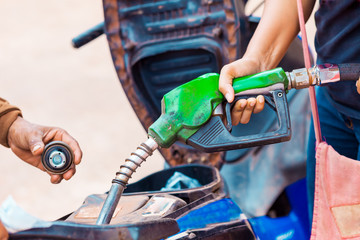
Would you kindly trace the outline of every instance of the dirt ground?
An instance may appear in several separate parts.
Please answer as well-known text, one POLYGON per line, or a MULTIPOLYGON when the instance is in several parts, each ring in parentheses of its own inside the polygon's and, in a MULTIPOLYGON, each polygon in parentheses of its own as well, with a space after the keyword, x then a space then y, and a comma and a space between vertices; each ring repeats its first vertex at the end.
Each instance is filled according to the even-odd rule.
MULTIPOLYGON (((8 149, 0 146, 0 203, 11 195, 19 205, 31 214, 45 220, 54 220, 74 210, 81 205, 86 196, 95 193, 103 193, 109 189, 112 179, 125 159, 146 137, 146 133, 140 124, 128 102, 115 73, 106 40, 103 36, 81 49, 73 49, 70 42, 73 37, 92 26, 103 21, 102 2, 93 0, 31 0, 0 0, 0 96, 21 108, 26 119, 35 123, 62 127, 77 139, 80 144, 84 154, 82 163, 78 166, 76 175, 69 181, 64 181, 58 185, 51 184, 48 175, 22 162, 8 149)), ((157 151, 134 175, 133 181, 163 168, 163 159, 157 151)))

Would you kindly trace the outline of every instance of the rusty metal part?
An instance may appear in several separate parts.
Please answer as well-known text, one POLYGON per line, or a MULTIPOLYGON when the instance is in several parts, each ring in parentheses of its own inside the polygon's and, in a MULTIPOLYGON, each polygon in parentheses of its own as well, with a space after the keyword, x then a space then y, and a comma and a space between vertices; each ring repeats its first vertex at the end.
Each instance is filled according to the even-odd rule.
POLYGON ((72 39, 72 46, 75 48, 79 48, 85 45, 94 40, 103 34, 104 34, 104 22, 102 22, 80 34, 72 39))
POLYGON ((150 137, 148 140, 140 145, 135 152, 132 153, 130 157, 125 160, 125 164, 121 166, 119 171, 116 174, 116 176, 113 180, 112 186, 104 203, 96 223, 98 225, 105 224, 109 224, 115 211, 122 194, 128 182, 132 175, 141 164, 144 161, 158 148, 158 144, 150 137))
POLYGON ((162 155, 166 158, 168 163, 172 166, 182 165, 187 164, 203 164, 216 167, 216 168, 220 169, 223 163, 223 160, 224 152, 208 153, 201 152, 193 148, 188 147, 181 144, 173 144, 170 148, 166 149, 159 149, 162 153, 162 155))
MULTIPOLYGON (((216 60, 218 68, 210 71, 219 72, 222 66, 239 58, 243 48, 240 38, 240 17, 244 12, 242 1, 226 0, 193 0, 185 1, 181 0, 171 1, 149 1, 145 2, 137 0, 131 1, 109 0, 103 0, 105 23, 105 29, 116 72, 129 101, 143 126, 147 130, 160 114, 154 112, 150 105, 147 93, 141 90, 141 83, 134 81, 137 71, 133 71, 134 65, 149 45, 152 50, 156 44, 175 42, 174 46, 180 48, 184 44, 201 38, 211 40, 218 48, 215 54, 219 54, 216 60), (128 19, 138 18, 142 16, 147 17, 151 20, 142 24, 133 22, 128 19), (188 5, 199 7, 189 12, 188 5), (141 38, 139 32, 142 32, 141 38)), ((171 148, 159 150, 167 162, 172 166, 190 163, 204 163, 218 167, 222 165, 223 153, 202 153, 183 144, 175 143, 171 148)), ((200 46, 207 51, 213 46, 200 46)), ((178 72, 174 72, 171 78, 175 78, 178 72)))

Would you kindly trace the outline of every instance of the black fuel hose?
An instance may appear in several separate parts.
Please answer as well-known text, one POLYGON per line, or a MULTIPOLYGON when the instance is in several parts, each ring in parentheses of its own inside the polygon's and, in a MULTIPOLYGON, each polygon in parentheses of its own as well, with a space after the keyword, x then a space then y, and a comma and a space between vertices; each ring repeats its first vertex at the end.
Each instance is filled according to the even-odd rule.
POLYGON ((359 79, 360 75, 360 63, 347 63, 343 64, 338 64, 340 75, 340 81, 357 80, 359 79))

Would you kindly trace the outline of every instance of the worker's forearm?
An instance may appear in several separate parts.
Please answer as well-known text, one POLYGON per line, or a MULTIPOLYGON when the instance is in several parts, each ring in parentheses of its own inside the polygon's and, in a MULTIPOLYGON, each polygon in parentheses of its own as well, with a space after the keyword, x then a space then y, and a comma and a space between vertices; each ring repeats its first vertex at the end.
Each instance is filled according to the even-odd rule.
MULTIPOLYGON (((259 24, 249 44, 244 57, 255 58, 259 59, 261 63, 260 67, 262 71, 276 67, 283 57, 292 41, 299 32, 299 27, 296 0, 266 0, 264 11, 259 24)), ((314 0, 303 0, 304 16, 307 21, 312 11, 314 4, 314 0)))
POLYGON ((21 116, 21 111, 16 107, 11 105, 5 100, 1 98, 0 99, 0 144, 4 146, 9 147, 7 139, 8 131, 12 123, 16 120, 18 116, 21 116))

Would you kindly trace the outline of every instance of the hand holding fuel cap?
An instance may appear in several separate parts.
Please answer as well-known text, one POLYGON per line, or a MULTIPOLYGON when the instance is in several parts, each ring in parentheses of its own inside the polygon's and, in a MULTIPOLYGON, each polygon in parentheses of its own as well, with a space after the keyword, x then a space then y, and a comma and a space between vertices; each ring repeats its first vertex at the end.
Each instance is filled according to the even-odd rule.
POLYGON ((49 165, 56 169, 65 167, 69 170, 47 172, 51 177, 51 182, 55 184, 60 183, 62 179, 68 180, 76 173, 75 166, 80 163, 82 156, 82 152, 77 141, 63 129, 55 127, 50 127, 33 124, 20 117, 18 117, 11 125, 8 132, 8 143, 13 152, 22 160, 44 171, 46 170, 43 165, 41 159, 41 155, 45 149, 45 144, 55 141, 62 141, 68 146, 71 151, 67 152, 61 149, 56 149, 49 155, 52 161, 49 165), (63 161, 66 159, 71 160, 71 152, 73 152, 73 162, 69 166, 65 166, 67 163, 63 161))
POLYGON ((74 155, 72 150, 65 142, 59 141, 52 141, 46 145, 41 157, 42 164, 48 173, 57 174, 62 174, 67 172, 71 167, 74 161, 74 155))

